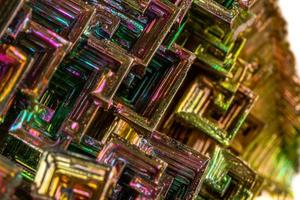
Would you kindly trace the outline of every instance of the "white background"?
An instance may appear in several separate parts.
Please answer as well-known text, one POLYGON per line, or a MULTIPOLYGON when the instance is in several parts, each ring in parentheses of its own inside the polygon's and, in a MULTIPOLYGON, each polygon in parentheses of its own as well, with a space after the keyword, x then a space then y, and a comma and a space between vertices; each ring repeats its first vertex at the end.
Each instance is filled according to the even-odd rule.
MULTIPOLYGON (((300 1, 298 0, 280 0, 279 3, 283 14, 288 24, 289 38, 290 43, 292 51, 294 52, 298 65, 298 75, 300 76, 300 27, 300 1)), ((300 184, 299 186, 299 191, 300 189, 300 184)))

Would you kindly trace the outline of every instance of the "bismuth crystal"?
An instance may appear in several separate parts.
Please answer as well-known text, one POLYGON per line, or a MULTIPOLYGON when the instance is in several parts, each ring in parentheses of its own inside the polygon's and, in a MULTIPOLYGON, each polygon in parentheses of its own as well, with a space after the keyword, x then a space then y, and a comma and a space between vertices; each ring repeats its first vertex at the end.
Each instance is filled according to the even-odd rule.
POLYGON ((75 199, 104 200, 109 197, 116 182, 116 172, 115 168, 99 164, 92 160, 74 154, 56 151, 45 151, 42 156, 34 182, 33 186, 33 196, 37 199, 75 199))
POLYGON ((0 199, 7 200, 156 200, 250 200, 266 193, 275 199, 292 199, 291 181, 298 168, 298 148, 300 124, 299 104, 300 80, 296 75, 294 58, 288 47, 285 25, 275 0, 258 1, 254 0, 62 0, 0 0, 0 199))
POLYGON ((25 93, 31 96, 38 98, 42 94, 46 87, 50 79, 53 75, 56 68, 62 59, 69 49, 71 43, 69 42, 55 33, 39 24, 32 21, 26 25, 26 28, 21 32, 18 35, 15 42, 16 47, 18 47, 26 53, 28 57, 33 59, 33 63, 28 71, 28 73, 22 82, 20 89, 25 93))
POLYGON ((74 44, 75 44, 89 24, 90 20, 91 20, 95 13, 95 8, 89 5, 88 5, 81 1, 71 0, 62 1, 56 0, 47 0, 43 1, 37 0, 30 0, 28 3, 32 10, 32 20, 40 24, 58 34, 74 44))
POLYGON ((113 192, 111 199, 158 199, 162 190, 165 177, 163 176, 166 169, 167 164, 158 158, 150 156, 143 152, 137 148, 119 139, 112 138, 102 149, 97 157, 97 161, 114 166, 117 170, 119 179, 116 187, 113 192))
POLYGON ((144 148, 146 151, 168 163, 168 166, 166 170, 166 173, 171 181, 167 188, 164 192, 163 198, 168 199, 193 199, 196 197, 200 190, 205 170, 209 161, 208 157, 204 156, 203 155, 172 139, 167 136, 157 132, 154 132, 150 137, 141 142, 140 146, 144 148))
POLYGON ((1 15, 0 24, 0 37, 2 37, 4 33, 5 35, 6 30, 18 12, 22 7, 25 1, 23 0, 15 0, 11 1, 1 0, 0 5, 1 5, 1 9, 0 12, 2 16, 1 15))
POLYGON ((21 50, 13 46, 3 45, 1 47, 1 55, 0 59, 1 65, 1 71, 0 78, 1 82, 0 93, 0 121, 3 121, 6 113, 11 105, 16 92, 18 87, 20 84, 24 74, 26 73, 26 67, 29 62, 30 64, 30 58, 29 60, 21 50))
POLYGON ((116 95, 115 101, 117 110, 120 115, 134 124, 141 126, 150 131, 154 131, 166 111, 169 104, 185 77, 195 57, 189 52, 177 46, 168 50, 164 47, 162 45, 151 61, 145 72, 144 76, 140 77, 141 76, 131 73, 129 73, 121 85, 116 95))

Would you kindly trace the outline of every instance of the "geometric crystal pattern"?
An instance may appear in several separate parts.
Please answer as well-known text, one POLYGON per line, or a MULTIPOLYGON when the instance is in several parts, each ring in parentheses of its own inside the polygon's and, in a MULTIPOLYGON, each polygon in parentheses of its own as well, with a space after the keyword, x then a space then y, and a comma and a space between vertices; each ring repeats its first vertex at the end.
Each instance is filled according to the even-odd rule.
POLYGON ((26 71, 27 61, 28 58, 21 51, 15 47, 11 46, 4 46, 4 44, 1 48, 0 67, 0 78, 1 82, 0 93, 0 121, 2 121, 14 97, 18 87, 23 77, 23 75, 26 71))
POLYGON ((120 175, 117 185, 113 192, 112 199, 126 199, 139 198, 154 199, 158 198, 162 188, 159 183, 162 182, 164 172, 167 164, 155 157, 151 157, 140 151, 135 147, 125 143, 121 140, 113 139, 105 145, 97 157, 97 161, 105 163, 116 167, 117 171, 120 175))
POLYGON ((152 155, 157 157, 168 163, 168 166, 166 170, 166 173, 171 181, 169 181, 168 189, 164 191, 165 196, 164 194, 163 198, 168 199, 194 199, 199 192, 202 181, 201 181, 208 163, 209 161, 208 157, 204 156, 193 150, 172 139, 167 136, 157 132, 154 132, 149 138, 147 146, 147 140, 140 145, 144 147, 148 151, 152 153, 152 155), (176 153, 176 157, 172 156, 176 153))
POLYGON ((63 199, 88 199, 103 200, 108 198, 112 189, 116 183, 115 174, 116 173, 115 169, 108 166, 102 165, 95 162, 87 161, 86 158, 73 154, 56 151, 50 150, 52 151, 45 151, 42 156, 39 165, 36 177, 35 176, 34 184, 33 197, 40 199, 48 198, 63 199))
POLYGON ((225 97, 228 93, 223 96, 222 90, 214 86, 214 83, 205 77, 197 77, 195 81, 193 81, 187 90, 180 103, 177 110, 175 112, 176 117, 188 124, 215 138, 216 140, 225 145, 228 145, 230 141, 234 138, 251 109, 255 101, 256 97, 248 88, 240 87, 233 96, 225 97))
POLYGON ((199 194, 200 198, 205 199, 251 199, 256 191, 257 184, 259 183, 259 178, 257 174, 247 166, 244 162, 228 152, 223 150, 219 148, 216 148, 212 156, 212 160, 210 164, 209 169, 204 181, 203 186, 199 194))
POLYGON ((295 71, 295 61, 286 39, 285 22, 280 13, 276 0, 57 0, 0 0, 0 199, 105 200, 152 200, 156 199, 177 200, 217 200, 236 199, 251 200, 262 194, 266 194, 277 199, 292 199, 290 185, 298 167, 298 154, 300 122, 300 80, 295 71))

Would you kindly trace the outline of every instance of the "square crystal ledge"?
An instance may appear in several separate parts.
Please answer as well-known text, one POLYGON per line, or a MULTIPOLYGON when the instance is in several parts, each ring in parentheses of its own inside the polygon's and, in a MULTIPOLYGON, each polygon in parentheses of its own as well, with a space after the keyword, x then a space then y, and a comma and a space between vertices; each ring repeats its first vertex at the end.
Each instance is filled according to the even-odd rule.
POLYGON ((116 183, 117 178, 116 170, 112 167, 98 163, 93 160, 91 160, 77 154, 62 152, 55 150, 51 150, 49 151, 45 151, 42 155, 32 189, 32 195, 37 198, 62 198, 66 195, 81 199, 82 198, 92 200, 96 199, 99 200, 104 200, 109 197, 116 183))

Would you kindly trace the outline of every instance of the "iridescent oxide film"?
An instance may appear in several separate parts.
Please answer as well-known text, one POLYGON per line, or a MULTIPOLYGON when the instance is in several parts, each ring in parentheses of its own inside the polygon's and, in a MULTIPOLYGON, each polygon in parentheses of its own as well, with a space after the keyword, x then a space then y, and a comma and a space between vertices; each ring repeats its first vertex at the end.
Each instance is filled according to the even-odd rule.
POLYGON ((257 187, 259 188, 262 183, 259 176, 247 166, 244 162, 240 160, 236 157, 228 152, 220 149, 221 148, 216 148, 213 153, 211 162, 202 187, 199 196, 203 199, 251 199, 256 192, 257 187))
POLYGON ((291 183, 298 169, 300 117, 299 106, 300 80, 296 74, 294 58, 286 38, 286 25, 275 0, 72 0, 0 0, 0 200, 222 200, 251 200, 266 194, 275 199, 292 200, 291 183))
POLYGON ((70 42, 64 39, 53 32, 34 22, 29 23, 24 31, 20 33, 16 39, 16 46, 22 49, 27 54, 29 58, 33 58, 33 63, 22 83, 22 89, 26 93, 35 97, 39 97, 44 90, 47 85, 47 83, 54 73, 56 68, 66 53, 70 46, 70 42))
POLYGON ((31 0, 27 3, 32 9, 32 20, 55 32, 56 33, 71 42, 74 43, 79 39, 81 35, 88 25, 95 12, 95 8, 86 4, 82 1, 68 0, 64 1, 56 0, 47 0, 43 1, 37 0, 31 0))
POLYGON ((35 176, 33 187, 33 196, 38 199, 52 198, 59 199, 77 199, 104 200, 108 198, 116 182, 115 176, 116 170, 108 166, 99 164, 94 161, 78 155, 56 151, 47 151, 43 153, 40 161, 36 177, 35 176))
POLYGON ((103 162, 106 164, 112 165, 116 167, 119 174, 119 179, 116 187, 113 192, 112 199, 126 199, 139 198, 154 199, 158 198, 161 189, 160 182, 162 182, 164 172, 166 168, 167 164, 161 160, 155 157, 151 157, 140 150, 136 147, 130 145, 120 139, 115 138, 108 142, 103 148, 97 157, 97 162, 103 162))
POLYGON ((168 163, 168 166, 166 170, 166 175, 173 181, 169 181, 168 189, 165 190, 162 197, 166 199, 194 199, 197 195, 201 187, 202 181, 207 164, 210 160, 208 158, 172 139, 167 136, 157 132, 154 132, 147 141, 141 142, 141 146, 147 151, 151 152, 152 155, 157 157, 168 163))
POLYGON ((4 120, 5 115, 9 108, 10 104, 11 104, 17 89, 21 82, 26 72, 27 67, 27 63, 29 63, 28 59, 22 51, 20 51, 17 47, 4 45, 1 46, 0 61, 0 78, 1 82, 0 91, 0 121, 4 120))
POLYGON ((121 85, 116 96, 116 106, 121 116, 130 121, 151 131, 155 129, 167 109, 169 104, 185 77, 195 57, 188 51, 176 45, 169 50, 162 46, 154 57, 146 70, 145 74, 141 77, 133 73, 129 73, 121 85))
POLYGON ((216 139, 216 140, 225 145, 229 144, 239 130, 241 125, 247 116, 256 98, 254 94, 248 89, 244 87, 240 87, 233 97, 229 96, 230 97, 225 96, 221 91, 219 93, 218 88, 211 89, 210 86, 214 87, 213 83, 208 79, 200 77, 197 77, 195 81, 189 87, 186 93, 183 97, 175 112, 175 114, 178 118, 191 126, 196 128, 216 139))
POLYGON ((1 12, 0 27, 0 37, 2 37, 11 22, 14 18, 14 17, 18 12, 21 8, 25 1, 23 0, 14 0, 10 1, 2 0, 0 2, 1 7, 0 14, 1 12))
POLYGON ((125 1, 92 1, 95 6, 98 10, 96 16, 98 20, 92 20, 93 22, 88 32, 96 37, 100 39, 109 39, 126 50, 136 58, 136 63, 147 66, 170 29, 175 22, 181 9, 185 6, 181 4, 177 5, 167 0, 159 1, 158 0, 141 2, 134 0, 127 0, 125 1))

